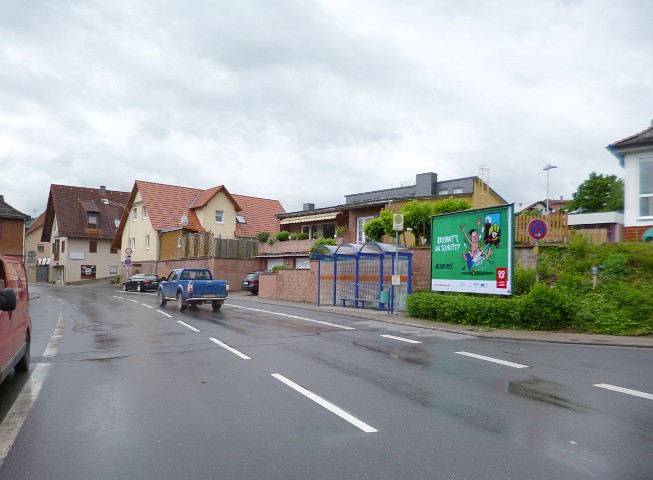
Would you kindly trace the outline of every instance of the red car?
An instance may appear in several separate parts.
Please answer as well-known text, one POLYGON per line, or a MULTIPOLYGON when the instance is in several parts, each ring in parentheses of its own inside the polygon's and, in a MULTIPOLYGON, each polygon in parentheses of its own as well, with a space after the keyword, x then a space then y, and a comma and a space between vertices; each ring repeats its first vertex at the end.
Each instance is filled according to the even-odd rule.
POLYGON ((22 259, 0 254, 0 382, 4 380, 14 368, 18 372, 24 372, 29 369, 30 359, 30 349, 32 325, 29 313, 29 303, 28 286, 22 259))

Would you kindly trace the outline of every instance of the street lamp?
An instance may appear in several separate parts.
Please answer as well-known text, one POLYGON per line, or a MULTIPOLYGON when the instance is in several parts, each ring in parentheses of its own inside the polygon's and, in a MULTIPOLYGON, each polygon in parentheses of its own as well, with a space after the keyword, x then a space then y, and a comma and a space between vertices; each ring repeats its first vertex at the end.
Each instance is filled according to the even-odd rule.
POLYGON ((546 212, 548 216, 550 214, 549 201, 549 172, 552 168, 553 169, 558 167, 550 164, 543 168, 543 170, 547 172, 547 180, 546 201, 546 212))
MULTIPOLYGON (((102 198, 101 200, 103 204, 108 205, 115 205, 121 207, 124 211, 126 215, 126 221, 128 228, 128 242, 126 246, 131 247, 130 221, 129 216, 129 211, 126 207, 125 205, 115 202, 111 201, 106 198, 102 198)), ((128 267, 128 276, 129 274, 129 265, 128 267)))

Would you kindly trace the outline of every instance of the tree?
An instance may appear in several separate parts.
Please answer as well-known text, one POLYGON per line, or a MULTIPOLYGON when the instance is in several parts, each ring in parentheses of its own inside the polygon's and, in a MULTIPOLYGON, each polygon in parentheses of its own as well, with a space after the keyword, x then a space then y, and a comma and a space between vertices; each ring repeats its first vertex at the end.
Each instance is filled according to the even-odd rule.
POLYGON ((618 178, 614 175, 605 175, 591 172, 588 179, 583 182, 572 196, 572 198, 567 207, 570 211, 578 211, 582 213, 589 213, 605 211, 623 211, 624 196, 623 185, 623 180, 618 178))
POLYGON ((375 218, 367 222, 364 228, 365 236, 372 241, 381 241, 384 235, 391 235, 393 232, 393 212, 388 210, 382 210, 377 218, 375 218))
POLYGON ((404 206, 401 211, 404 216, 404 227, 407 229, 411 229, 415 239, 415 246, 421 246, 421 238, 427 238, 427 231, 430 231, 431 218, 433 214, 434 204, 430 202, 414 200, 404 206))

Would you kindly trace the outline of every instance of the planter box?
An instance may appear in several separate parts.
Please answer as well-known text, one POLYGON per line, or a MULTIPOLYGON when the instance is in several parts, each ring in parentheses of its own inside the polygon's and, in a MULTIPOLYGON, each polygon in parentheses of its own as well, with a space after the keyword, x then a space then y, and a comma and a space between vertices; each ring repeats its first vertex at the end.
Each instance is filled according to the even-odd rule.
POLYGON ((277 241, 274 244, 270 244, 266 242, 260 242, 258 246, 258 255, 275 255, 297 253, 307 254, 315 240, 306 239, 308 240, 299 240, 277 241))

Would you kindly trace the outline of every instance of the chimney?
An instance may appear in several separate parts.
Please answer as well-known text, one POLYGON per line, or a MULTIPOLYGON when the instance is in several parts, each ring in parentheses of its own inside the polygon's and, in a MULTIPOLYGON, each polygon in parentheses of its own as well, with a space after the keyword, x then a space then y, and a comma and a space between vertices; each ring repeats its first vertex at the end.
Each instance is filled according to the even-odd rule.
POLYGON ((308 211, 313 210, 315 209, 315 205, 312 203, 307 203, 303 204, 303 211, 308 211))
POLYGON ((432 172, 427 173, 416 174, 416 182, 415 195, 419 197, 426 197, 433 196, 437 195, 437 174, 432 172))
POLYGON ((0 203, 4 203, 4 195, 0 194, 0 203))
POLYGON ((100 198, 103 203, 106 201, 104 200, 108 200, 108 198, 106 186, 102 185, 100 187, 100 198))

